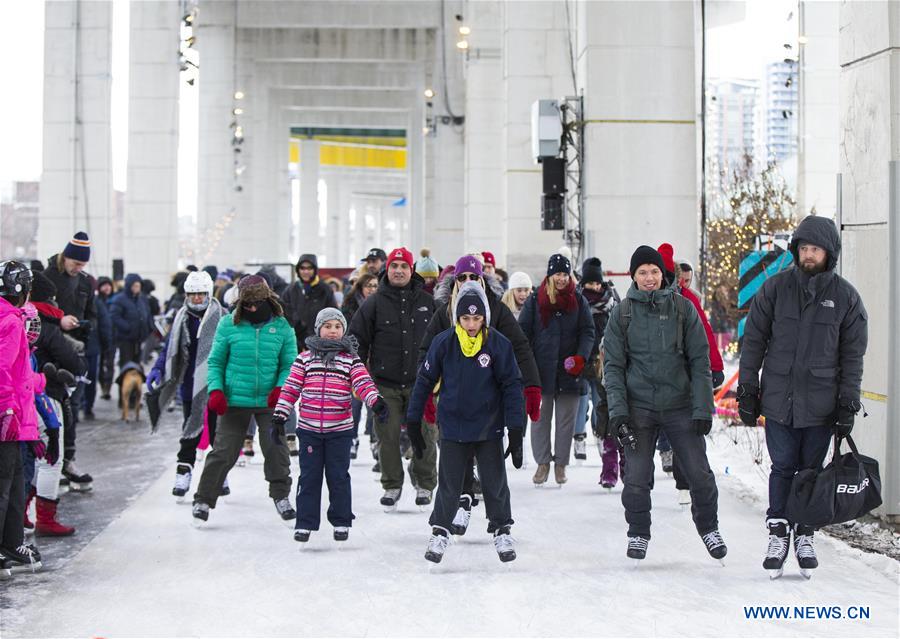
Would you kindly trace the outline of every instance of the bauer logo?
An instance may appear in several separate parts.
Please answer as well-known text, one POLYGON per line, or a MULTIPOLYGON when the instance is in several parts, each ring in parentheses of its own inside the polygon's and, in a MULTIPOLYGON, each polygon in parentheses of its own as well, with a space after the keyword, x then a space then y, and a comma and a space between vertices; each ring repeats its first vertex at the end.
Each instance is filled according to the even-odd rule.
POLYGON ((863 492, 869 484, 869 479, 865 478, 859 485, 849 484, 837 484, 836 489, 836 493, 840 494, 844 493, 849 494, 857 494, 863 492))
POLYGON ((479 364, 482 368, 487 368, 491 363, 491 356, 487 353, 483 353, 478 356, 477 360, 479 364))

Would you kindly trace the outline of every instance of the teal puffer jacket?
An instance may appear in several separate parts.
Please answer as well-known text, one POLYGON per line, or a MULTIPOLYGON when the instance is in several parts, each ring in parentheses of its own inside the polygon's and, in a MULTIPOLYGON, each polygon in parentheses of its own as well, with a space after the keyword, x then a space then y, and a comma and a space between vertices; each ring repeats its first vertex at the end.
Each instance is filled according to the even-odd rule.
POLYGON ((230 406, 248 408, 266 407, 268 395, 274 387, 282 385, 298 352, 294 330, 283 317, 275 317, 265 324, 254 325, 244 319, 235 326, 231 313, 219 321, 208 363, 208 388, 210 393, 216 390, 223 391, 230 406))
POLYGON ((628 416, 630 407, 637 407, 654 411, 663 411, 690 408, 694 419, 710 420, 714 410, 708 343, 697 310, 686 300, 682 298, 683 320, 682 352, 678 353, 677 342, 678 319, 674 296, 680 295, 670 288, 648 292, 639 290, 633 283, 626 296, 631 299, 632 317, 627 330, 627 343, 622 331, 621 304, 612 309, 603 339, 604 357, 604 384, 607 391, 610 417, 628 416))

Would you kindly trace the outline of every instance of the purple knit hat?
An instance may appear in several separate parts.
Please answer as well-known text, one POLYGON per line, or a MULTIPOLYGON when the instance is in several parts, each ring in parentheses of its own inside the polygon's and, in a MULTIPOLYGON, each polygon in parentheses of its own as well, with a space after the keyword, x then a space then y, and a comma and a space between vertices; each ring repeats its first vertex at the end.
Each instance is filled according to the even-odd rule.
POLYGON ((483 266, 480 260, 473 256, 467 255, 458 259, 455 265, 454 277, 462 274, 473 273, 481 277, 483 276, 483 266))

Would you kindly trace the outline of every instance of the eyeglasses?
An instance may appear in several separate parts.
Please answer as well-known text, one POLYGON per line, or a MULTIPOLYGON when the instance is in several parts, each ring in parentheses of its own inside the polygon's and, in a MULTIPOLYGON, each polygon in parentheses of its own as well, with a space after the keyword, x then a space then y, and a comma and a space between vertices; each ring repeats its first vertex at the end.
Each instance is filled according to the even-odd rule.
POLYGON ((462 283, 468 280, 471 281, 476 281, 480 280, 480 276, 474 273, 470 273, 468 274, 463 274, 456 276, 456 281, 462 283))
POLYGON ((257 304, 253 303, 246 303, 241 305, 244 310, 253 311, 257 310, 257 304))
POLYGON ((376 289, 378 288, 378 284, 375 282, 371 282, 373 283, 366 284, 364 287, 364 288, 369 289, 376 289))

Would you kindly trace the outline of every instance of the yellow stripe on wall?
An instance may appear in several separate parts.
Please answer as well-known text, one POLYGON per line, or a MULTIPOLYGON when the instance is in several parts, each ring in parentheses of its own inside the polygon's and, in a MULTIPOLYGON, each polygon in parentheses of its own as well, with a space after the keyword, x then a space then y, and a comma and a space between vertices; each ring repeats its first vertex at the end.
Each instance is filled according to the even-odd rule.
MULTIPOLYGON (((355 167, 389 169, 405 169, 407 152, 405 148, 390 149, 349 146, 342 144, 324 144, 320 144, 319 155, 320 165, 325 166, 355 167)), ((299 145, 298 141, 291 141, 289 149, 289 162, 294 163, 299 163, 299 145)), ((383 145, 384 139, 372 140, 383 145)))

